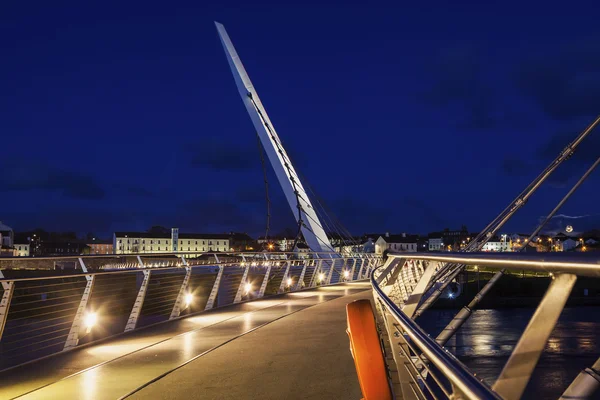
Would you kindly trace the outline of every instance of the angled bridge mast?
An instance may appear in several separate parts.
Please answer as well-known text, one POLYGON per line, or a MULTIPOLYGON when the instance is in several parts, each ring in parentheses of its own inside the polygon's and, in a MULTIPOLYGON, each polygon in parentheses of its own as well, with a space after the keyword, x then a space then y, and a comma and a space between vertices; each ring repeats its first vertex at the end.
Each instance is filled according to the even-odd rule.
POLYGON ((267 155, 274 169, 279 182, 298 223, 301 227, 302 233, 310 249, 315 252, 329 252, 333 251, 331 244, 304 188, 279 138, 241 61, 223 25, 215 22, 221 42, 223 46, 240 95, 267 155))

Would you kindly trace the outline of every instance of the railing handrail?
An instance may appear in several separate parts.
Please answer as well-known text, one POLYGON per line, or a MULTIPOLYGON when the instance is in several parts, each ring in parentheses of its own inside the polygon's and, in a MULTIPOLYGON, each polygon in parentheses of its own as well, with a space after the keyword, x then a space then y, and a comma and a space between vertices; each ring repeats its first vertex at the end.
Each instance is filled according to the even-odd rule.
POLYGON ((533 254, 521 253, 409 253, 389 252, 388 257, 408 259, 483 266, 501 269, 516 270, 520 271, 524 269, 553 273, 570 273, 582 276, 595 277, 600 277, 600 257, 590 253, 583 254, 537 253, 533 254))
MULTIPOLYGON (((220 257, 235 256, 241 257, 242 255, 246 256, 257 255, 293 255, 297 256, 314 255, 344 255, 344 252, 279 252, 263 251, 223 252, 207 252, 195 251, 181 252, 154 253, 147 252, 129 253, 94 254, 80 255, 65 255, 37 256, 17 257, 19 256, 5 257, 0 257, 0 261, 45 260, 70 259, 76 260, 80 258, 86 259, 95 258, 114 258, 143 256, 144 257, 166 257, 164 256, 178 257, 187 255, 214 256, 220 257)), ((351 256, 358 255, 376 255, 373 253, 366 253, 352 252, 354 253, 347 253, 351 256)))
MULTIPOLYGON (((385 305, 390 313, 409 337, 428 359, 450 382, 455 387, 468 398, 477 399, 500 399, 501 397, 490 389, 486 384, 479 380, 451 353, 440 346, 409 317, 390 299, 386 295, 379 286, 375 278, 375 271, 383 267, 379 267, 372 273, 370 278, 372 287, 379 298, 385 305)), ((419 253, 405 253, 412 255, 419 253)))
MULTIPOLYGON (((200 267, 216 267, 220 266, 227 267, 243 267, 248 266, 265 267, 271 265, 270 263, 282 263, 284 266, 287 261, 304 261, 300 259, 292 260, 271 260, 262 259, 258 260, 245 261, 218 262, 214 261, 207 264, 196 264, 171 266, 157 267, 149 267, 145 266, 133 267, 111 270, 88 272, 82 272, 75 274, 34 277, 18 278, 0 278, 0 282, 10 282, 33 281, 72 278, 99 275, 119 274, 128 273, 136 273, 148 270, 154 271, 177 270, 183 270, 187 267, 191 268, 200 267), (251 265, 255 263, 258 265, 251 265)), ((363 257, 349 256, 340 259, 348 259, 361 258, 363 257)))

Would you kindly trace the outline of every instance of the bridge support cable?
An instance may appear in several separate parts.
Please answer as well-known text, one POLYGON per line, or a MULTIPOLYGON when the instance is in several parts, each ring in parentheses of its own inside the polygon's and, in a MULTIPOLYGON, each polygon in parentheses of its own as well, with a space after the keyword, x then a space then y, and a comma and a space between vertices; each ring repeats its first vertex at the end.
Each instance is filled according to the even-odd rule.
MULTIPOLYGON (((557 168, 565 161, 571 157, 579 145, 600 123, 600 115, 592 123, 577 136, 575 140, 565 147, 553 162, 525 188, 513 202, 507 207, 472 240, 467 245, 464 251, 469 252, 480 251, 490 238, 518 211, 557 168)), ((436 290, 428 297, 435 296, 431 301, 426 301, 420 309, 416 316, 421 315, 428 307, 434 303, 451 281, 447 278, 442 284, 442 291, 436 290)), ((439 281, 443 272, 439 272, 434 277, 428 288, 429 289, 437 282, 439 281)), ((460 271, 466 266, 463 265, 457 265, 449 268, 460 271)), ((458 273, 452 272, 448 275, 455 278, 458 273)), ((442 271, 447 272, 448 268, 442 268, 442 271)), ((583 179, 587 178, 586 174, 583 179)))
MULTIPOLYGON (((494 274, 494 275, 468 305, 463 308, 444 329, 438 336, 436 340, 440 345, 444 345, 471 315, 477 305, 505 273, 506 269, 502 269, 494 274)), ((600 163, 600 158, 598 158, 586 171, 582 176, 565 195, 554 208, 535 229, 524 242, 523 246, 519 251, 524 251, 526 247, 554 216, 572 195, 597 167, 600 163)))
POLYGON ((577 279, 577 275, 569 274, 557 274, 551 284, 524 331, 505 366, 493 386, 493 390, 506 399, 517 399, 521 398, 550 335, 556 324, 577 279))

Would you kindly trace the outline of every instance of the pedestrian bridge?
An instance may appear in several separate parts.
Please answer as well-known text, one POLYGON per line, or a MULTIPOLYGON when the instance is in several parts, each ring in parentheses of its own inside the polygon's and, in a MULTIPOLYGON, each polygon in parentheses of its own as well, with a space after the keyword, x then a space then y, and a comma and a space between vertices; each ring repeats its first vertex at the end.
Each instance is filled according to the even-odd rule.
MULTIPOLYGON (((0 381, 0 398, 44 399, 49 398, 113 399, 126 397, 175 398, 320 398, 327 397, 360 398, 360 390, 346 336, 345 306, 349 301, 371 297, 370 284, 364 279, 381 262, 378 257, 364 254, 342 257, 336 254, 307 254, 262 253, 258 254, 225 254, 175 258, 171 255, 120 257, 88 257, 74 258, 81 270, 52 277, 49 270, 36 277, 3 279, 3 325, 0 353, 3 377, 0 381)), ((32 272, 20 270, 4 270, 6 276, 32 272)))
MULTIPOLYGON (((78 259, 83 271, 69 275, 2 279, 2 325, 0 398, 40 399, 55 398, 97 399, 134 398, 201 398, 228 399, 253 398, 427 399, 432 398, 521 399, 577 278, 600 278, 600 265, 595 257, 549 254, 407 253, 389 254, 385 261, 373 255, 304 254, 301 259, 295 255, 262 253, 258 254, 233 254, 212 260, 182 258, 178 267, 170 260, 137 256, 141 269, 118 269, 132 266, 125 260, 108 258, 103 272, 91 272, 85 265, 97 262, 98 258, 78 259), (503 273, 526 269, 543 273, 551 277, 549 287, 499 375, 491 381, 482 381, 443 346, 472 314, 474 307, 503 273), (416 322, 460 270, 475 266, 499 270, 477 295, 435 338, 426 333, 416 322)), ((600 360, 591 366, 581 365, 582 370, 563 394, 564 399, 592 398, 600 385, 600 360)))

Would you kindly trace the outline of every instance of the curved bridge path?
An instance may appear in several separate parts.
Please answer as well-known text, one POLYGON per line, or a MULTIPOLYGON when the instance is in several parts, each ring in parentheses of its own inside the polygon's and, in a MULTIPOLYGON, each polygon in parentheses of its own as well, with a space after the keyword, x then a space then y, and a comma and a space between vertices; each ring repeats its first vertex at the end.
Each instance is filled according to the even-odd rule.
POLYGON ((362 281, 301 291, 221 308, 148 328, 3 372, 0 381, 0 398, 42 399, 168 399, 360 399, 361 395, 346 333, 345 305, 354 300, 372 297, 369 282, 362 281))

